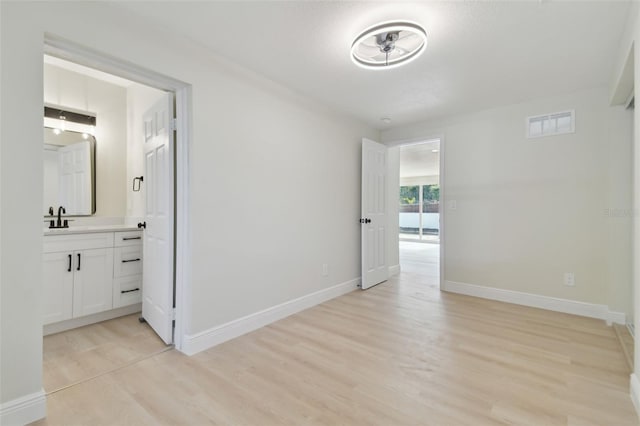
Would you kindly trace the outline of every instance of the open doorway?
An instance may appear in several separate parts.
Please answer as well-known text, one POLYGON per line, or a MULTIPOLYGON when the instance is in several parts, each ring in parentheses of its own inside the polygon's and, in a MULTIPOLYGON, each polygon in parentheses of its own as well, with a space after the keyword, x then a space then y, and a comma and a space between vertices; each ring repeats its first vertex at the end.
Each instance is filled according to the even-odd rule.
POLYGON ((439 282, 441 223, 440 213, 441 185, 441 140, 437 138, 412 143, 400 146, 399 183, 399 215, 398 219, 399 229, 399 254, 401 270, 407 272, 421 276, 427 281, 435 285, 439 282))
MULTIPOLYGON (((43 379, 45 391, 51 393, 136 362, 181 343, 180 304, 181 288, 177 288, 175 242, 180 246, 184 221, 177 227, 175 212, 183 208, 176 195, 186 187, 175 183, 184 166, 176 162, 176 94, 179 83, 147 73, 136 79, 136 69, 130 65, 120 65, 110 58, 104 60, 112 69, 123 68, 121 73, 110 73, 86 63, 102 63, 96 53, 54 43, 46 45, 43 69, 45 117, 44 194, 44 264, 43 289, 45 304, 43 323, 43 379), (85 144, 90 139, 92 149, 73 151, 75 155, 68 155, 69 146, 85 144), (83 118, 90 117, 89 126, 75 129, 83 118), (81 58, 78 62, 67 60, 68 56, 81 58), (162 282, 162 292, 157 292, 158 282, 162 282)), ((185 100, 183 92, 178 105, 184 107, 185 100)), ((180 140, 186 146, 186 137, 180 140)), ((183 107, 181 120, 186 113, 183 107)))

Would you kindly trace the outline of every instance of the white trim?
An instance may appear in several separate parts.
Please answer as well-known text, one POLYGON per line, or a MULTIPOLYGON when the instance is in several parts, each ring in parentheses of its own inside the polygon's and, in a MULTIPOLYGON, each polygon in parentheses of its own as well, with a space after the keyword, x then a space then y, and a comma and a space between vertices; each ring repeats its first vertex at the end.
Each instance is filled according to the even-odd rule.
POLYGON ((45 336, 96 323, 136 313, 141 312, 141 303, 137 303, 135 304, 126 306, 111 310, 105 311, 90 315, 84 316, 50 324, 43 325, 43 335, 45 336))
POLYGON ((623 313, 610 311, 607 305, 594 304, 527 293, 471 284, 449 281, 445 281, 442 290, 449 292, 463 294, 488 299, 565 313, 605 320, 609 326, 613 322, 620 324, 625 324, 625 314, 623 313))
POLYGON ((192 149, 191 126, 190 116, 192 118, 191 86, 176 90, 176 165, 175 184, 176 188, 175 201, 176 205, 175 232, 175 307, 174 312, 175 316, 174 343, 176 349, 182 350, 182 344, 186 327, 185 319, 190 315, 192 304, 185 300, 186 290, 190 282, 191 236, 191 228, 189 211, 190 199, 190 172, 191 168, 190 153, 192 149))
POLYGON ((607 312, 606 317, 605 319, 608 325, 610 325, 614 323, 619 324, 626 325, 626 314, 621 312, 611 311, 609 310, 607 305, 607 312))
POLYGON ((433 137, 420 137, 384 142, 383 144, 389 147, 409 146, 414 145, 418 145, 426 143, 434 142, 439 139, 441 143, 444 135, 437 135, 433 137))
POLYGON ((400 264, 396 264, 398 265, 389 266, 388 269, 388 276, 390 277, 399 274, 401 270, 401 268, 400 264))
POLYGON ((359 277, 346 282, 297 298, 249 315, 192 335, 185 335, 183 341, 182 352, 188 355, 192 355, 237 337, 255 330, 279 320, 334 298, 341 296, 357 289, 361 281, 359 277))
POLYGON ((190 282, 189 261, 191 257, 191 227, 189 219, 190 187, 189 171, 190 167, 190 151, 192 147, 191 130, 192 102, 192 90, 189 84, 137 65, 88 48, 46 32, 44 39, 44 54, 64 59, 155 88, 175 93, 176 107, 176 168, 175 185, 176 191, 175 206, 176 210, 175 227, 175 308, 176 316, 174 332, 174 342, 176 349, 181 350, 186 326, 186 318, 190 317, 191 305, 184 299, 190 282))
POLYGON ((23 425, 28 424, 43 418, 46 416, 46 398, 44 390, 42 388, 40 391, 0 404, 0 425, 6 426, 17 425, 23 425))
POLYGON ((445 135, 442 134, 438 137, 440 141, 439 154, 439 199, 439 229, 438 233, 439 255, 438 263, 439 269, 439 288, 443 289, 445 281, 445 254, 446 210, 446 203, 445 172, 445 149, 446 151, 445 135))
POLYGON ((632 373, 630 376, 630 397, 637 414, 640 416, 640 382, 636 374, 632 373))

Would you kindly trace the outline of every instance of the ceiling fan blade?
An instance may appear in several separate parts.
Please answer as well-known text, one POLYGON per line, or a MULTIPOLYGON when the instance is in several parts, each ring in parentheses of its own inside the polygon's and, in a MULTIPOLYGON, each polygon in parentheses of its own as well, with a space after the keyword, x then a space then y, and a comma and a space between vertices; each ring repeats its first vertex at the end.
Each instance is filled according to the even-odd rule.
POLYGON ((396 46, 406 51, 411 51, 418 48, 423 42, 423 39, 415 34, 411 34, 411 35, 404 38, 400 39, 396 42, 396 46))
POLYGON ((355 52, 360 56, 367 57, 371 58, 381 53, 379 48, 376 46, 371 46, 363 44, 360 44, 357 48, 355 52))

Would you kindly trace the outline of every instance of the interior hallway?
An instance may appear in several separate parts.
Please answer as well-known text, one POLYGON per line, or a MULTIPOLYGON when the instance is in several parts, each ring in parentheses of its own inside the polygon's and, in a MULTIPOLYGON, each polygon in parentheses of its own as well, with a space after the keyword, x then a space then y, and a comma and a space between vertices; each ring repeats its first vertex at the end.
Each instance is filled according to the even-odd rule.
POLYGON ((48 418, 37 425, 82 424, 275 424, 486 425, 510 424, 549 425, 638 425, 638 420, 628 393, 629 370, 613 329, 601 321, 438 291, 437 244, 401 243, 402 274, 366 291, 355 291, 189 358, 171 350, 49 396, 48 418))

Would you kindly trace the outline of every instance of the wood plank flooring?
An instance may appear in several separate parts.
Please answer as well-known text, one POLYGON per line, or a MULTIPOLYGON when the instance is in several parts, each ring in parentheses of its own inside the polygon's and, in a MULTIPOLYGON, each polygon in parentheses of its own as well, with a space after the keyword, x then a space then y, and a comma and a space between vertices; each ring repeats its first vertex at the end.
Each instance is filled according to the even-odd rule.
POLYGON ((47 336, 43 340, 43 384, 46 392, 52 392, 131 363, 158 352, 166 348, 165 344, 146 323, 142 324, 138 320, 139 314, 135 314, 47 336))
POLYGON ((353 292, 188 358, 176 351, 166 352, 53 394, 48 397, 48 418, 37 425, 319 425, 636 425, 640 424, 629 397, 629 370, 613 329, 601 321, 442 292, 437 287, 437 245, 407 246, 403 243, 401 275, 369 290, 353 292))

